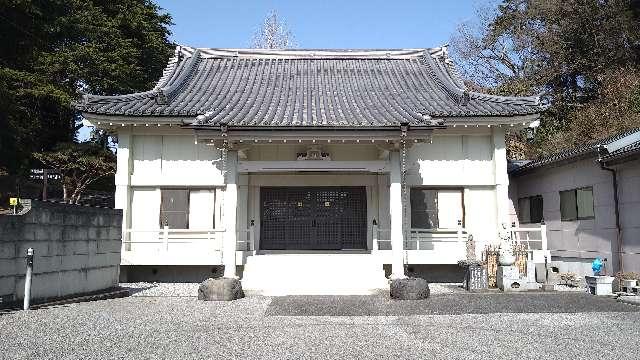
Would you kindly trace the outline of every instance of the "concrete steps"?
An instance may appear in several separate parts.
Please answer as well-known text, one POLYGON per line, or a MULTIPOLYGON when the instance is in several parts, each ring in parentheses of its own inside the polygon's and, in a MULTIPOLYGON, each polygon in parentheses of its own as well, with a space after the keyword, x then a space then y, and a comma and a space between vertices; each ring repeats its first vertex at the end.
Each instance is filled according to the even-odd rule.
POLYGON ((382 264, 376 256, 369 254, 268 254, 251 256, 247 258, 243 273, 242 284, 244 290, 268 296, 303 295, 367 295, 383 290, 388 290, 388 282, 384 275, 382 264))

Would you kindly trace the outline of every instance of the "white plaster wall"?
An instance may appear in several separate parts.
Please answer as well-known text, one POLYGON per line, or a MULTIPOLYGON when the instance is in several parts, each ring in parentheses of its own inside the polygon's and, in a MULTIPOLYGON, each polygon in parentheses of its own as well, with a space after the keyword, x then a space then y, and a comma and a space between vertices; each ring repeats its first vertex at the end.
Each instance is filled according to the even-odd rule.
POLYGON ((464 193, 465 215, 465 226, 469 234, 473 235, 478 256, 485 246, 485 245, 498 243, 497 228, 498 230, 495 187, 485 186, 479 186, 466 188, 464 193))
POLYGON ((575 258, 590 261, 597 256, 603 256, 611 260, 611 241, 616 239, 615 217, 611 174, 600 169, 594 159, 586 159, 560 166, 543 168, 527 175, 512 178, 510 182, 515 183, 516 195, 512 198, 517 207, 517 198, 539 195, 543 195, 543 215, 548 227, 548 246, 554 257, 575 258), (595 220, 561 221, 560 212, 560 198, 559 191, 583 187, 593 186, 595 220))
POLYGON ((417 143, 408 151, 408 183, 426 185, 457 185, 461 186, 474 185, 495 185, 495 166, 493 160, 494 149, 492 140, 490 135, 434 135, 431 143, 417 143))
POLYGON ((195 144, 194 137, 187 135, 133 135, 131 141, 132 172, 131 181, 132 186, 148 186, 152 185, 175 186, 192 186, 223 185, 223 180, 221 170, 220 151, 214 147, 201 143, 195 144))

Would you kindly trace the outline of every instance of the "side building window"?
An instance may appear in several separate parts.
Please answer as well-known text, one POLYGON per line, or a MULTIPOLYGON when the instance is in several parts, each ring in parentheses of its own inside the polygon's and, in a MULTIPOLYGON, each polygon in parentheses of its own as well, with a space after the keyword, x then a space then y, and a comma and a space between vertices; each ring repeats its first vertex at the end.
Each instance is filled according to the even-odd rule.
POLYGON ((540 223, 543 218, 543 198, 540 194, 535 196, 525 197, 518 199, 518 219, 520 223, 540 223))
POLYGON ((593 200, 593 187, 583 187, 585 188, 571 189, 573 190, 560 191, 560 199, 561 221, 570 221, 587 219, 591 219, 595 218, 593 200))
POLYGON ((178 229, 189 229, 189 189, 161 189, 160 225, 160 227, 168 226, 169 228, 178 229))
POLYGON ((459 220, 463 220, 464 215, 463 204, 463 194, 462 189, 444 189, 422 188, 410 188, 410 195, 411 217, 411 228, 420 229, 452 229, 456 228, 459 220))

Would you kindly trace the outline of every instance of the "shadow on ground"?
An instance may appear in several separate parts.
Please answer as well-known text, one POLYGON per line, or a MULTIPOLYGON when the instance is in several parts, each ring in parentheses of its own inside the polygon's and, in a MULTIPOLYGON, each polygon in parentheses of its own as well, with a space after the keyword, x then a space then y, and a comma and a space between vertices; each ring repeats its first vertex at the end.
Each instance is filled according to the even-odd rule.
POLYGON ((616 302, 613 298, 599 297, 582 293, 539 293, 501 294, 476 294, 436 295, 426 300, 412 301, 402 301, 392 300, 385 296, 296 296, 274 297, 266 311, 266 316, 388 316, 433 315, 487 314, 496 313, 577 313, 600 312, 640 312, 640 307, 616 302))

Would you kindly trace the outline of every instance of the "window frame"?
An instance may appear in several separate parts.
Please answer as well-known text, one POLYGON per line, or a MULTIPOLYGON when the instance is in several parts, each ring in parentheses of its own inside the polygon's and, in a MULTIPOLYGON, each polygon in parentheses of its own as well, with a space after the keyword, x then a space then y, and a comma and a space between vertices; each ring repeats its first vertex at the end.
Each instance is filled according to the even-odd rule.
POLYGON ((459 191, 461 195, 461 199, 460 203, 461 209, 461 225, 464 229, 465 225, 466 212, 465 205, 465 192, 463 187, 430 186, 408 186, 409 190, 409 197, 407 206, 408 208, 408 214, 409 228, 429 232, 434 232, 449 231, 453 229, 447 228, 441 228, 439 218, 439 207, 436 202, 436 214, 438 217, 438 227, 430 229, 428 228, 414 228, 412 222, 412 218, 413 210, 411 206, 411 190, 415 189, 418 190, 430 190, 436 192, 436 200, 439 191, 453 191, 451 190, 459 191))
POLYGON ((524 224, 541 224, 544 219, 544 199, 543 195, 537 194, 539 195, 533 195, 517 198, 518 204, 518 219, 519 223, 524 224), (533 213, 533 209, 534 199, 540 199, 542 206, 540 210, 541 214, 540 221, 533 221, 531 214, 533 213), (529 208, 529 215, 528 219, 522 219, 520 215, 521 213, 520 204, 520 200, 528 200, 529 208))
POLYGON ((561 214, 560 214, 562 222, 566 222, 582 220, 591 220, 595 219, 595 210, 593 190, 593 186, 585 186, 576 188, 563 190, 559 191, 560 201, 560 210, 561 214), (578 190, 590 190, 591 194, 591 212, 594 214, 590 216, 580 216, 580 213, 578 205, 578 190), (574 205, 575 213, 575 218, 565 218, 562 213, 562 194, 567 192, 573 192, 574 205))

